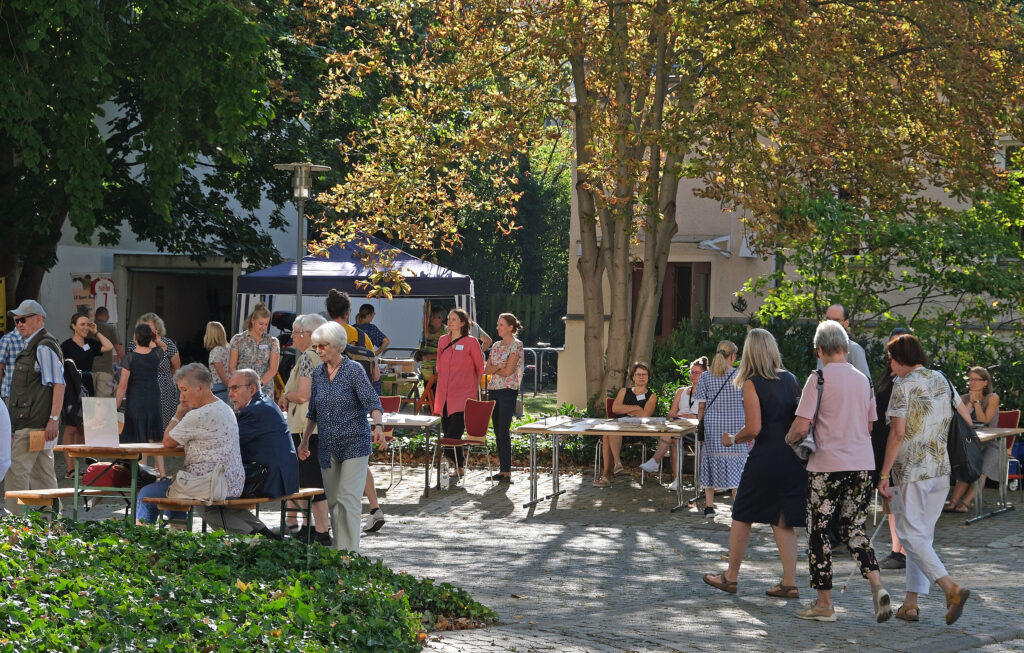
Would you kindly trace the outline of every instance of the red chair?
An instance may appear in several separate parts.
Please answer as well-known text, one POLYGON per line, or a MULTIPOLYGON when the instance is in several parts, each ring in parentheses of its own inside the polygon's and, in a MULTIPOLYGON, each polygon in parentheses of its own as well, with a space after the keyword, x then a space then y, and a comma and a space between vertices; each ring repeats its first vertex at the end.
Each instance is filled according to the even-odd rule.
MULTIPOLYGON (((473 399, 467 399, 464 413, 465 425, 465 437, 461 439, 447 438, 441 438, 436 442, 431 463, 432 467, 440 450, 442 456, 445 449, 451 449, 454 455, 455 449, 464 448, 467 465, 469 454, 473 452, 474 448, 479 452, 485 453, 488 472, 488 476, 492 477, 489 456, 489 449, 486 437, 491 421, 491 417, 496 401, 480 401, 473 399)), ((460 475, 457 481, 465 480, 460 475)), ((456 465, 456 473, 458 476, 458 469, 456 465)))
MULTIPOLYGON (((603 436, 598 439, 595 452, 594 471, 594 480, 598 479, 602 470, 601 465, 603 454, 603 438, 609 436, 603 436)), ((606 416, 613 419, 619 417, 613 410, 615 398, 611 397, 606 397, 606 416)), ((641 462, 646 461, 646 438, 643 438, 640 442, 642 449, 641 462)), ((645 471, 641 468, 641 484, 643 484, 645 476, 645 471)))
MULTIPOLYGON (((1016 464, 1016 473, 1012 474, 1007 469, 1007 476, 1008 490, 1013 489, 1010 485, 1010 481, 1016 481, 1016 485, 1020 485, 1022 493, 1022 501, 1024 501, 1024 483, 1021 482, 1024 477, 1021 460, 1013 457, 1013 448, 1016 440, 1016 436, 1007 437, 1008 465, 1014 461, 1016 464)), ((1021 411, 1019 410, 1013 410, 1009 411, 1000 411, 997 420, 997 428, 1017 428, 1019 424, 1021 411)))
POLYGON ((421 414, 425 408, 427 414, 431 414, 433 408, 434 398, 434 392, 436 384, 436 373, 425 380, 423 393, 420 397, 416 399, 414 409, 414 414, 421 414))
MULTIPOLYGON (((404 479, 404 472, 402 462, 402 441, 394 437, 394 428, 390 429, 384 429, 384 437, 391 447, 390 458, 391 465, 390 480, 387 490, 395 485, 394 479, 395 459, 395 446, 398 450, 399 467, 400 477, 399 482, 404 479)), ((384 413, 396 413, 400 412, 402 397, 398 396, 379 396, 382 407, 384 413)))

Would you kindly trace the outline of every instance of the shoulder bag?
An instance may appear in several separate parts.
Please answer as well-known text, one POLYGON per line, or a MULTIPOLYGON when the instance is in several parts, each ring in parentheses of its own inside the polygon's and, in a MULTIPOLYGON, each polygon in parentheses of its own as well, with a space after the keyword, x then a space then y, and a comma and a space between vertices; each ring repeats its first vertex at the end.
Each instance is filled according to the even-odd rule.
POLYGON ((193 474, 183 469, 178 471, 167 491, 167 498, 177 498, 203 501, 208 505, 213 502, 226 500, 227 496, 227 485, 225 467, 224 463, 219 463, 212 472, 200 475, 193 474))
POLYGON ((817 397, 815 411, 805 437, 800 442, 790 445, 792 448, 797 458, 804 467, 808 464, 810 455, 816 451, 816 446, 813 433, 820 407, 822 392, 824 383, 822 370, 814 370, 818 377, 817 386, 817 397))
POLYGON ((736 372, 735 368, 726 379, 714 396, 707 404, 698 423, 696 430, 696 440, 703 443, 705 440, 705 425, 704 427, 705 418, 712 404, 724 388, 730 381, 733 376, 736 372))
POLYGON ((947 377, 946 380, 950 390, 950 401, 952 412, 947 438, 947 450, 952 474, 956 480, 971 483, 977 480, 982 472, 982 460, 981 443, 973 425, 962 417, 956 409, 952 399, 956 391, 947 377))
POLYGON ((259 497, 264 496, 264 488, 266 480, 269 474, 269 469, 266 465, 256 462, 244 462, 243 466, 245 473, 245 480, 241 497, 246 498, 259 497))

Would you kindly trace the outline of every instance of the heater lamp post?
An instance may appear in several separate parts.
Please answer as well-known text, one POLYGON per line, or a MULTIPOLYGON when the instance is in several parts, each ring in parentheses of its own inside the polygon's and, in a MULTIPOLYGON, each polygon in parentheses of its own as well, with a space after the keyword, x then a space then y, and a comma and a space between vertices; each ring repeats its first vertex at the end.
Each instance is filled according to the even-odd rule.
POLYGON ((293 172, 293 197, 297 205, 297 245, 296 268, 296 316, 301 314, 302 282, 303 260, 305 254, 304 203, 310 194, 311 182, 311 173, 322 173, 330 171, 330 167, 305 162, 298 163, 274 164, 275 169, 282 170, 288 170, 293 172))

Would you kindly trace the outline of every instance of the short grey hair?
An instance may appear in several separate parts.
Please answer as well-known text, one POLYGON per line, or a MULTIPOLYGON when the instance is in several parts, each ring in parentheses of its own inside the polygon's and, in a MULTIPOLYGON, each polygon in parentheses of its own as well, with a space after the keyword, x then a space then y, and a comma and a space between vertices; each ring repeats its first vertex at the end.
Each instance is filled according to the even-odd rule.
POLYGON ((337 348, 343 352, 347 344, 347 333, 344 327, 338 323, 333 321, 329 321, 324 324, 316 328, 312 335, 312 343, 324 343, 337 348))
POLYGON ((213 382, 212 375, 208 367, 200 363, 191 363, 181 367, 174 375, 173 380, 177 383, 184 383, 192 388, 203 386, 210 388, 213 382))
POLYGON ((235 374, 240 375, 244 378, 247 384, 255 386, 259 389, 261 388, 261 379, 259 374, 254 370, 250 368, 241 368, 236 370, 235 374))
POLYGON ((297 328, 306 332, 312 332, 327 322, 326 318, 319 314, 314 313, 312 314, 305 314, 297 316, 293 322, 293 331, 297 328))
POLYGON ((846 354, 849 350, 849 337, 841 324, 837 322, 829 320, 820 322, 816 330, 813 343, 815 348, 820 349, 823 354, 832 355, 841 352, 846 354))

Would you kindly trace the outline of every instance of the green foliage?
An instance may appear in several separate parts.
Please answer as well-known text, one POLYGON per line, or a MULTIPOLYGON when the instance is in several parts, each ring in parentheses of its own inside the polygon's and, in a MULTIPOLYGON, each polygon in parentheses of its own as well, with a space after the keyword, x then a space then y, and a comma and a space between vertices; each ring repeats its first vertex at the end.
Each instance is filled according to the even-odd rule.
MULTIPOLYGON (((978 365, 990 368, 1004 409, 1024 406, 1024 368, 1021 364, 1024 323, 1017 311, 1024 301, 1024 251, 1020 237, 1024 224, 1024 191, 1018 179, 1010 179, 1004 192, 979 195, 970 210, 956 211, 932 205, 906 215, 880 211, 867 212, 830 197, 810 198, 787 210, 785 219, 794 233, 809 232, 809 237, 780 244, 775 254, 787 262, 772 275, 748 281, 742 292, 763 296, 764 303, 754 319, 769 323, 808 324, 794 349, 810 346, 814 325, 831 303, 842 303, 850 311, 852 336, 867 349, 873 373, 881 373, 881 353, 891 328, 906 325, 921 339, 935 366, 943 370, 962 388, 968 367, 978 365)), ((787 339, 780 339, 784 360, 788 362, 787 339)))
POLYGON ((35 517, 0 519, 0 573, 6 581, 0 586, 0 651, 72 650, 231 651, 237 650, 296 651, 420 651, 424 630, 442 621, 462 620, 467 625, 496 622, 496 614, 453 586, 397 573, 358 555, 290 541, 275 542, 259 537, 157 530, 150 527, 129 528, 119 521, 47 524, 35 517))
POLYGON ((726 323, 711 323, 707 315, 701 314, 694 320, 681 320, 668 338, 655 345, 652 358, 652 388, 659 398, 658 416, 667 414, 674 393, 681 386, 689 385, 688 370, 690 361, 703 356, 713 359, 717 344, 723 340, 730 340, 740 348, 738 359, 742 357, 742 348, 748 329, 757 327, 764 328, 774 334, 779 347, 784 367, 795 374, 801 382, 813 370, 816 363, 812 349, 814 324, 778 319, 763 324, 757 317, 753 317, 745 324, 732 322, 726 323))
POLYGON ((45 270, 54 265, 54 249, 65 220, 69 220, 81 242, 117 243, 125 223, 141 238, 151 240, 165 250, 198 255, 217 253, 239 261, 245 255, 258 261, 274 254, 268 236, 251 220, 235 220, 219 187, 204 188, 200 178, 182 173, 199 162, 207 165, 236 164, 242 159, 241 144, 254 126, 264 123, 273 115, 267 103, 267 74, 258 60, 267 47, 264 32, 238 3, 222 0, 197 0, 187 3, 32 2, 25 0, 0 5, 0 22, 5 26, 0 71, 6 87, 0 103, 0 160, 4 160, 0 202, 6 208, 0 220, 4 233, 2 273, 10 273, 20 257, 26 265, 45 270))

